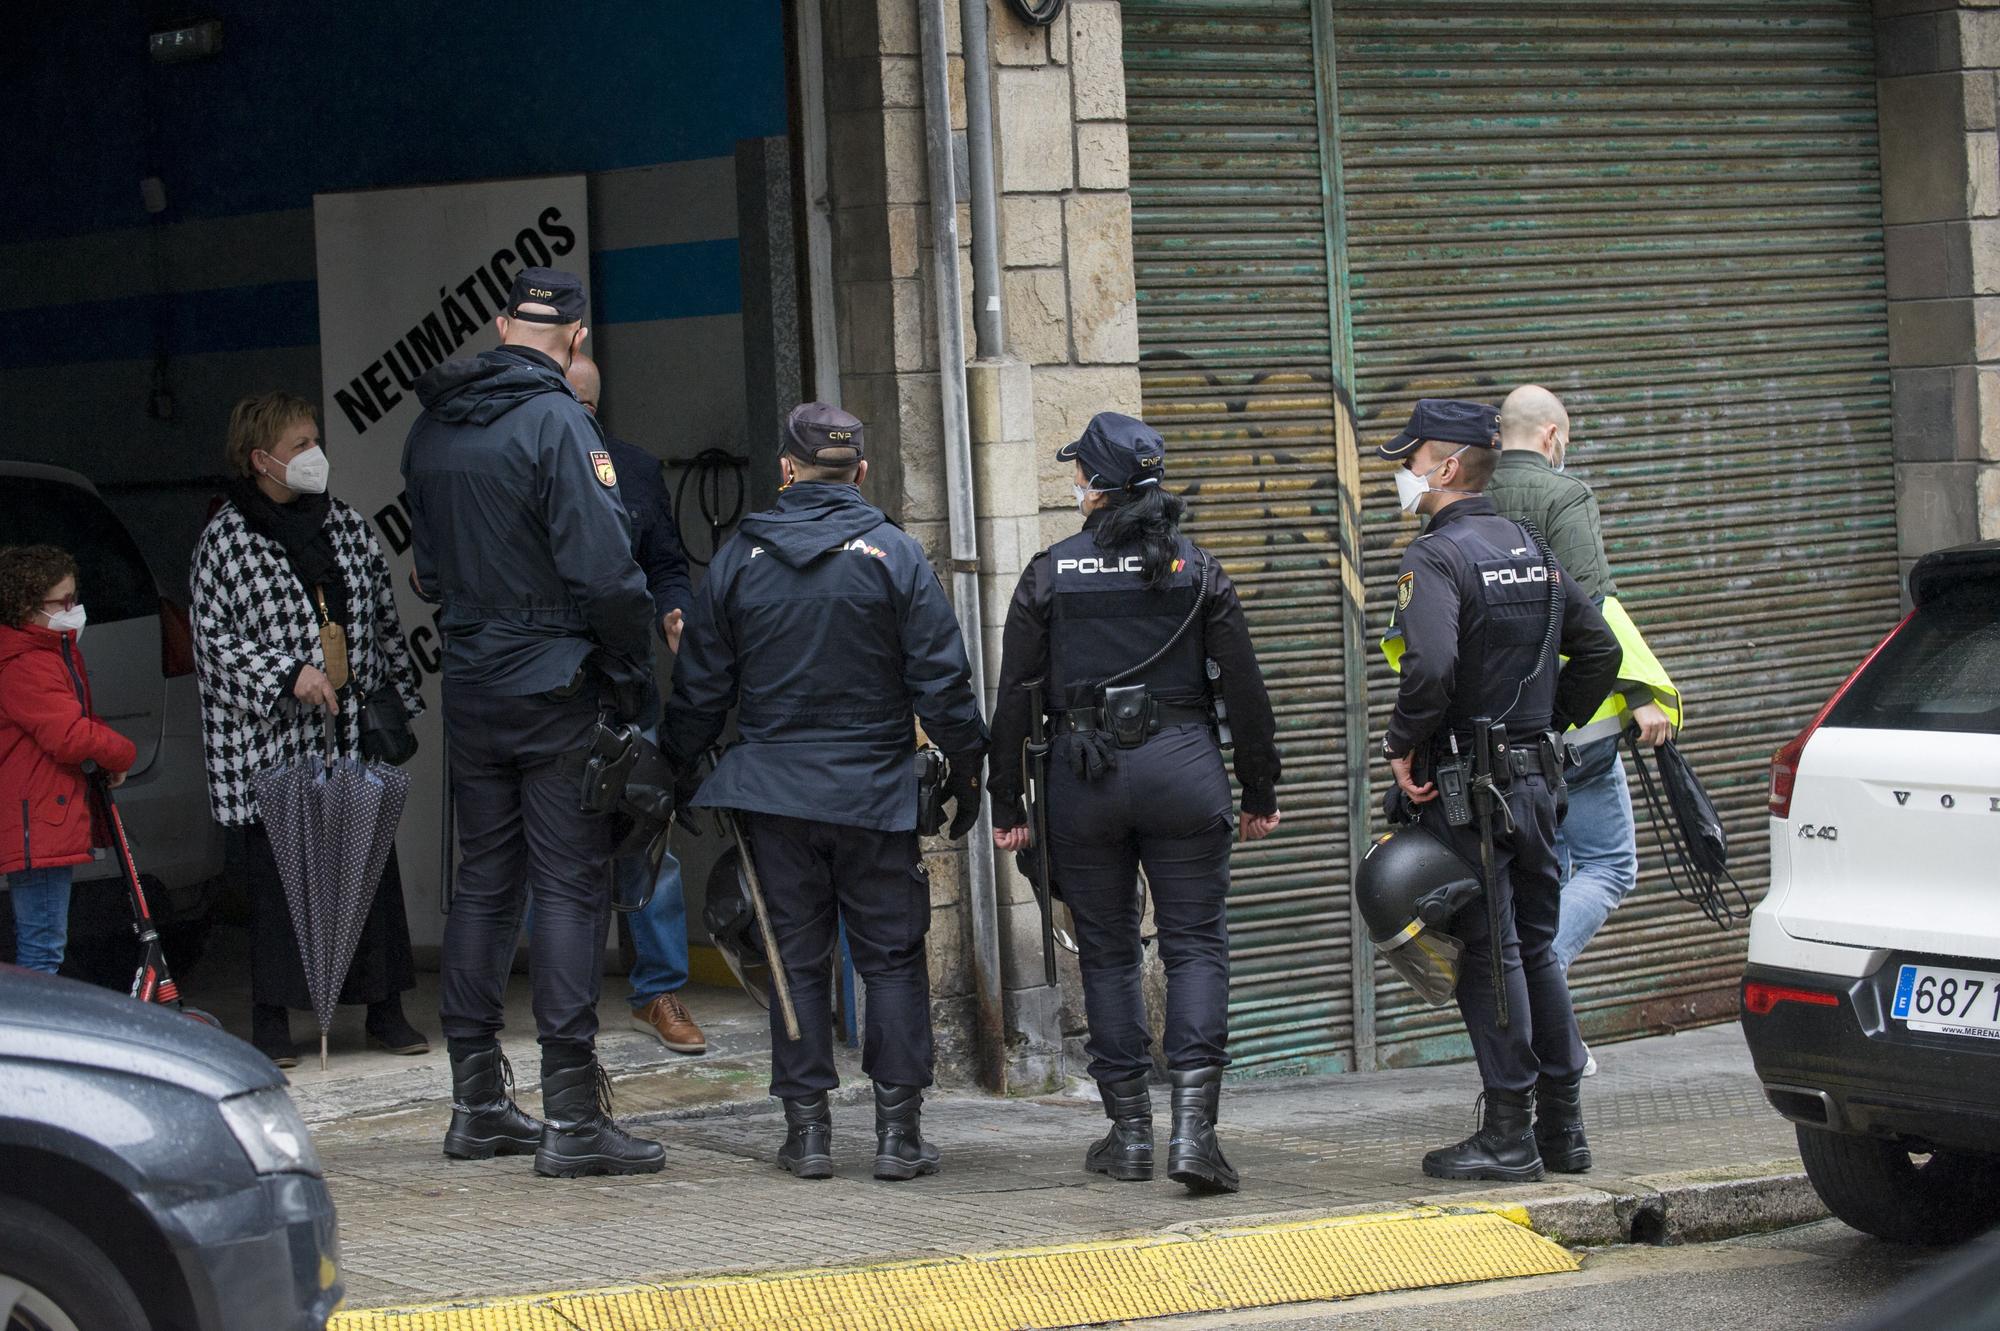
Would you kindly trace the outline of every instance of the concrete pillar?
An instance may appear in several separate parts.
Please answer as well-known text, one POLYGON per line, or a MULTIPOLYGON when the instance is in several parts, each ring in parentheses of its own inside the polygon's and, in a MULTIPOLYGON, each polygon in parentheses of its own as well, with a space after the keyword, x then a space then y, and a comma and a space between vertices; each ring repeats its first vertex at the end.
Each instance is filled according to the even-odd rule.
POLYGON ((1928 550, 2000 536, 2000 117, 1996 117, 1996 82, 2000 82, 2000 7, 1975 0, 1876 0, 1877 63, 1900 554, 1905 566, 1928 550))

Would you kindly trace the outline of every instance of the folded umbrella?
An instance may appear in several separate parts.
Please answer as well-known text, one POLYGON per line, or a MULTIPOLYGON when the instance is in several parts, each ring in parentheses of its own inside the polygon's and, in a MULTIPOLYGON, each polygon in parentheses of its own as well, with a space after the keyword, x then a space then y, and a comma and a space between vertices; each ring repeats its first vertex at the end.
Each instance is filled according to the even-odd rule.
POLYGON ((327 1039, 335 1007, 384 871, 408 792, 409 774, 390 765, 335 754, 335 721, 329 715, 324 756, 264 772, 254 777, 259 812, 274 851, 321 1036, 322 1069, 327 1063, 327 1039))

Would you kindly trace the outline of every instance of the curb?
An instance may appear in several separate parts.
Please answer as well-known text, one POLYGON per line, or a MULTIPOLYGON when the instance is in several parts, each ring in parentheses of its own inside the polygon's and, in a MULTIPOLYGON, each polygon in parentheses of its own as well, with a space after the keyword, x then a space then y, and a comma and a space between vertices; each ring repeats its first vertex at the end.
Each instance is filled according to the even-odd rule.
POLYGON ((1463 1195, 1418 1199, 1420 1204, 1481 1208, 1520 1218, 1537 1233, 1570 1247, 1706 1242, 1778 1230, 1827 1218, 1827 1210, 1794 1158, 1733 1169, 1674 1172, 1620 1179, 1605 1188, 1549 1181, 1497 1189, 1469 1197, 1463 1195))
POLYGON ((1340 1299, 1369 1294, 1574 1272, 1579 1260, 1557 1243, 1529 1231, 1519 1214, 1460 1205, 1415 1207, 1252 1225, 1215 1223, 1137 1237, 833 1268, 774 1272, 453 1303, 340 1311, 329 1324, 336 1331, 571 1331, 575 1328, 758 1327, 768 1331, 849 1331, 861 1325, 881 1331, 1014 1331, 1076 1327, 1340 1299))

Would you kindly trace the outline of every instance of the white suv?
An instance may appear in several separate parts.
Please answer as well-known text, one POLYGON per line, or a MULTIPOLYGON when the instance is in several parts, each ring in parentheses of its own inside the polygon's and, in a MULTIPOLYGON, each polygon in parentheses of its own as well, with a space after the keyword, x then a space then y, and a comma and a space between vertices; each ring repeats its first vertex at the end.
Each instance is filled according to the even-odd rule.
POLYGON ((1830 1211, 1854 1227, 1893 1240, 1922 1243, 1953 1242, 2000 1222, 2000 540, 1925 555, 1910 572, 1911 614, 1882 641, 1804 730, 1773 758, 1770 807, 1771 889, 1752 917, 1743 999, 1743 1029, 1770 1103, 1795 1124, 1806 1172, 1830 1211))

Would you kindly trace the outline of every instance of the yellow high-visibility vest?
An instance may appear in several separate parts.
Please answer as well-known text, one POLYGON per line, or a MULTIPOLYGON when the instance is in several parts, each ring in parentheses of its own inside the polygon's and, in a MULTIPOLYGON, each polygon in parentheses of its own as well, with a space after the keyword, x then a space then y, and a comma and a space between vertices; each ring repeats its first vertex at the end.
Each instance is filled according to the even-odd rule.
MULTIPOLYGON (((1569 738, 1581 743, 1622 734, 1632 705, 1628 695, 1644 693, 1665 712, 1677 732, 1683 725, 1682 695, 1616 597, 1610 597, 1600 608, 1623 652, 1615 685, 1601 706, 1584 726, 1571 728, 1569 738)), ((1379 645, 1392 671, 1399 673, 1405 644, 1392 608, 1389 626, 1379 645)))

